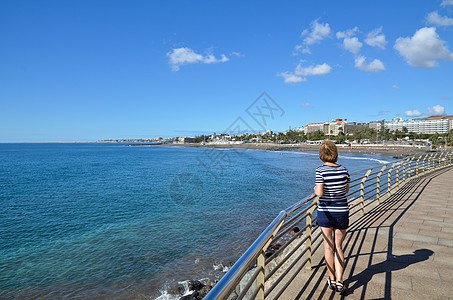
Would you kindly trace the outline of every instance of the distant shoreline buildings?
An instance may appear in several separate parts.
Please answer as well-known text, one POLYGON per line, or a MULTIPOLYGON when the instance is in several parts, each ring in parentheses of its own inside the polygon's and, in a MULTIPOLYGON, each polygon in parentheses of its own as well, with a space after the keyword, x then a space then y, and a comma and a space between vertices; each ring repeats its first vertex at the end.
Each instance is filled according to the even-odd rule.
POLYGON ((370 128, 379 131, 382 125, 391 132, 395 132, 397 131, 407 133, 413 132, 419 134, 431 134, 440 133, 438 134, 447 133, 453 129, 453 115, 447 116, 434 116, 423 118, 403 120, 402 118, 398 118, 388 121, 373 121, 366 123, 350 122, 349 124, 346 119, 337 118, 331 122, 317 123, 310 123, 294 130, 298 132, 303 132, 306 134, 319 131, 326 135, 336 136, 340 134, 347 134, 351 129, 355 127, 370 128))
MULTIPOLYGON (((403 134, 415 133, 416 134, 444 134, 450 132, 453 128, 453 115, 447 116, 434 116, 423 118, 403 120, 402 118, 398 118, 388 121, 383 120, 379 121, 372 121, 367 123, 357 122, 349 122, 345 119, 339 118, 332 120, 332 122, 310 123, 302 127, 293 129, 286 132, 298 132, 307 135, 314 133, 319 132, 326 136, 354 136, 357 131, 362 131, 372 129, 378 132, 382 131, 382 126, 391 133, 395 133, 399 132, 403 134)), ((227 133, 209 135, 198 137, 173 137, 167 138, 157 137, 153 139, 122 139, 104 140, 100 142, 133 143, 164 144, 189 144, 193 143, 210 144, 238 144, 246 142, 262 142, 263 137, 272 138, 277 142, 279 134, 273 133, 270 129, 265 132, 256 134, 251 134, 250 140, 244 141, 243 136, 248 134, 236 135, 231 135, 227 133)))

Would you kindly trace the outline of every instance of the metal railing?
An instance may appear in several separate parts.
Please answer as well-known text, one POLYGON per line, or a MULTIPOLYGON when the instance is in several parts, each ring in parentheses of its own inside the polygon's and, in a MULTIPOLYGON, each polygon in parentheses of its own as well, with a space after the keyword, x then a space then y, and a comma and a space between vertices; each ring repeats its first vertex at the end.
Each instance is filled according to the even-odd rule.
MULTIPOLYGON (((311 259, 313 254, 322 244, 321 232, 316 224, 316 209, 318 202, 318 197, 308 201, 308 197, 281 211, 278 215, 203 299, 278 299, 303 268, 311 269, 311 259), (301 229, 296 233, 296 227, 301 229)), ((376 201, 378 205, 382 199, 391 195, 406 183, 409 179, 452 165, 453 151, 444 151, 410 156, 400 160, 361 171, 351 174, 350 190, 347 196, 351 216, 358 213, 363 215, 367 206, 376 201)))

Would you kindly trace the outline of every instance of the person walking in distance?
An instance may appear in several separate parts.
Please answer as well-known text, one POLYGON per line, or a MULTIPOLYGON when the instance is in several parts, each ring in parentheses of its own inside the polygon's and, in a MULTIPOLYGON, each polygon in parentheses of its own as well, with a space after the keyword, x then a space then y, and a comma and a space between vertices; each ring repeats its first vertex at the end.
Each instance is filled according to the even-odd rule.
POLYGON ((330 289, 342 293, 346 290, 343 283, 344 261, 344 255, 342 246, 349 223, 349 210, 346 196, 349 191, 350 176, 346 168, 336 163, 338 159, 338 153, 336 145, 330 141, 324 141, 321 146, 319 152, 319 157, 324 164, 316 169, 316 176, 314 194, 319 197, 319 202, 317 210, 317 223, 321 228, 324 241, 325 260, 329 276, 327 283, 330 289))

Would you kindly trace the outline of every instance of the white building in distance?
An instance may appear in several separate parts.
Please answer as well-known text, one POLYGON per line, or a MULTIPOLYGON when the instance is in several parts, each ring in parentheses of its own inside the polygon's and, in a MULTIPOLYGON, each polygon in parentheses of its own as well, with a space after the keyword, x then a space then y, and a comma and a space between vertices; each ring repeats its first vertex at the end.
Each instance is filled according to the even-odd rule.
MULTIPOLYGON (((434 116, 420 119, 404 120, 400 118, 390 121, 384 123, 385 128, 390 130, 391 132, 397 130, 404 133, 405 129, 407 133, 412 132, 419 134, 448 133, 453 127, 453 115, 449 116, 434 116)), ((381 128, 381 123, 373 123, 377 128, 375 129, 380 130, 381 128)))

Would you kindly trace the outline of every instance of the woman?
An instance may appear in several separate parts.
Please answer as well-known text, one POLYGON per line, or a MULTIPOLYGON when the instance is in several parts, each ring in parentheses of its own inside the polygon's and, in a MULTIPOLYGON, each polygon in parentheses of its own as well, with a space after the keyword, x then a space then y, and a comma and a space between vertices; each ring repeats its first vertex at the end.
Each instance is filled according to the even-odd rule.
POLYGON ((325 259, 329 275, 327 282, 329 288, 338 292, 343 293, 345 289, 343 284, 344 256, 342 246, 347 228, 349 224, 349 210, 346 195, 349 190, 350 177, 347 169, 340 165, 336 164, 338 157, 337 146, 332 142, 326 141, 322 143, 319 152, 319 157, 324 164, 316 169, 315 194, 319 197, 319 201, 317 215, 317 223, 321 228, 324 240, 325 259))

